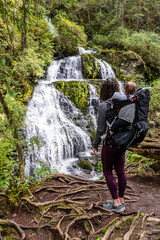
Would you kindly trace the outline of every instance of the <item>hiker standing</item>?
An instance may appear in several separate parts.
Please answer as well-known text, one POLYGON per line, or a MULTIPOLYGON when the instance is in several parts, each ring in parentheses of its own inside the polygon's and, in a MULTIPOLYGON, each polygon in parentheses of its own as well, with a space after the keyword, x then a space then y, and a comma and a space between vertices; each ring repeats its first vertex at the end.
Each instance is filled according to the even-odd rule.
POLYGON ((107 79, 101 83, 100 98, 101 102, 99 107, 98 122, 97 130, 95 139, 93 145, 93 151, 95 155, 97 155, 99 143, 100 144, 102 138, 103 144, 101 155, 102 162, 104 175, 113 200, 107 200, 107 204, 103 204, 102 206, 111 211, 118 213, 125 211, 124 197, 127 181, 125 170, 125 149, 132 144, 136 144, 142 142, 148 130, 148 118, 150 95, 148 88, 140 88, 136 89, 136 84, 133 82, 127 82, 125 89, 125 93, 129 95, 127 96, 119 93, 119 82, 115 79, 107 79), (118 190, 117 187, 117 183, 114 177, 112 171, 114 167, 116 173, 118 177, 118 190), (117 111, 119 112, 117 116, 117 111))
MULTIPOLYGON (((102 149, 101 156, 103 167, 103 172, 110 192, 113 200, 108 200, 106 204, 102 205, 107 209, 117 213, 123 212, 125 210, 124 197, 125 190, 126 188, 127 180, 125 172, 125 148, 121 148, 113 146, 107 143, 107 140, 103 141, 103 145, 102 149), (118 183, 119 191, 117 188, 117 183, 112 172, 113 166, 115 170, 118 177, 118 183)), ((102 82, 100 92, 100 98, 101 102, 99 108, 98 120, 98 124, 97 128, 96 135, 93 145, 93 153, 97 156, 98 147, 101 142, 101 136, 105 133, 106 127, 106 119, 108 122, 112 122, 114 117, 115 117, 115 113, 112 108, 112 102, 111 98, 115 92, 119 92, 120 90, 119 82, 115 78, 111 78, 102 82)))

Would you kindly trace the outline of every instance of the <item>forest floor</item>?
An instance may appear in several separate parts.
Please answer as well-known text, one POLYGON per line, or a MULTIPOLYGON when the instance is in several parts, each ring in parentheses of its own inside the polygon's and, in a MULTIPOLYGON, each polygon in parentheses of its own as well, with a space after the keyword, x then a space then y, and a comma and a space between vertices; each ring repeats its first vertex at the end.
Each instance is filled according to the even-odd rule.
POLYGON ((9 200, 7 200, 7 196, 0 195, 0 209, 3 210, 0 214, 0 240, 7 239, 46 240, 80 240, 99 239, 131 240, 160 239, 160 176, 144 177, 128 175, 128 180, 125 199, 126 211, 120 214, 113 213, 103 208, 103 205, 110 196, 105 180, 95 181, 88 180, 77 177, 66 175, 58 174, 50 176, 42 181, 40 185, 35 189, 30 190, 28 196, 20 198, 18 207, 12 209, 12 213, 8 213, 9 200))

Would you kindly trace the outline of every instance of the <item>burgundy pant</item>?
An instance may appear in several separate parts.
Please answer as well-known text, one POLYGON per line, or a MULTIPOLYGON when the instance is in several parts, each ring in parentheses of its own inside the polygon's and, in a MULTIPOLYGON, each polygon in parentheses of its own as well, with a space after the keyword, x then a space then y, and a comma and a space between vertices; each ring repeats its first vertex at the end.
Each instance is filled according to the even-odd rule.
POLYGON ((103 145, 101 155, 102 162, 103 166, 103 170, 106 181, 107 184, 113 199, 117 199, 119 197, 123 198, 127 182, 127 180, 125 172, 125 150, 121 148, 118 148, 107 145, 103 145), (119 194, 117 188, 117 183, 114 177, 112 171, 114 167, 116 173, 118 177, 118 180, 119 194))

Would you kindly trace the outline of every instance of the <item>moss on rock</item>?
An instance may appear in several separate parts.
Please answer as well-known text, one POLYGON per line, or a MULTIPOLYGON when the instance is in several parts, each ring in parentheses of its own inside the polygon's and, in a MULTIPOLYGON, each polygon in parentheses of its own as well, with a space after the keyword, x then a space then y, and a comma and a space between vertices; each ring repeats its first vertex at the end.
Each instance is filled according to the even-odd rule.
POLYGON ((100 52, 98 53, 100 54, 96 55, 102 58, 106 61, 112 66, 116 73, 116 76, 120 78, 124 75, 128 77, 130 77, 136 74, 140 74, 142 75, 145 73, 146 67, 145 63, 141 57, 136 53, 132 51, 119 51, 111 49, 109 51, 108 49, 100 52))
POLYGON ((92 55, 87 53, 81 55, 82 63, 82 70, 84 78, 89 79, 94 79, 101 78, 99 68, 98 62, 96 58, 92 55))
POLYGON ((92 165, 90 161, 88 160, 80 160, 78 164, 78 166, 82 168, 82 169, 89 170, 91 171, 93 166, 92 165))
POLYGON ((68 97, 75 105, 77 108, 83 111, 88 107, 89 103, 88 104, 89 88, 89 84, 88 82, 76 81, 67 81, 69 82, 57 81, 59 82, 55 82, 54 84, 57 90, 58 90, 64 93, 64 95, 68 97))

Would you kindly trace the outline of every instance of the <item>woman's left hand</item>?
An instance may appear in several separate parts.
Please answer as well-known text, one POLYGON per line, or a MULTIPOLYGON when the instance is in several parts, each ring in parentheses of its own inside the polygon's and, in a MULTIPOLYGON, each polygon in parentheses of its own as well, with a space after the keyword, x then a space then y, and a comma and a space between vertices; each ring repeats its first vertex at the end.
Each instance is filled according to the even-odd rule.
POLYGON ((93 148, 93 152, 95 156, 98 156, 98 146, 97 148, 93 148))

